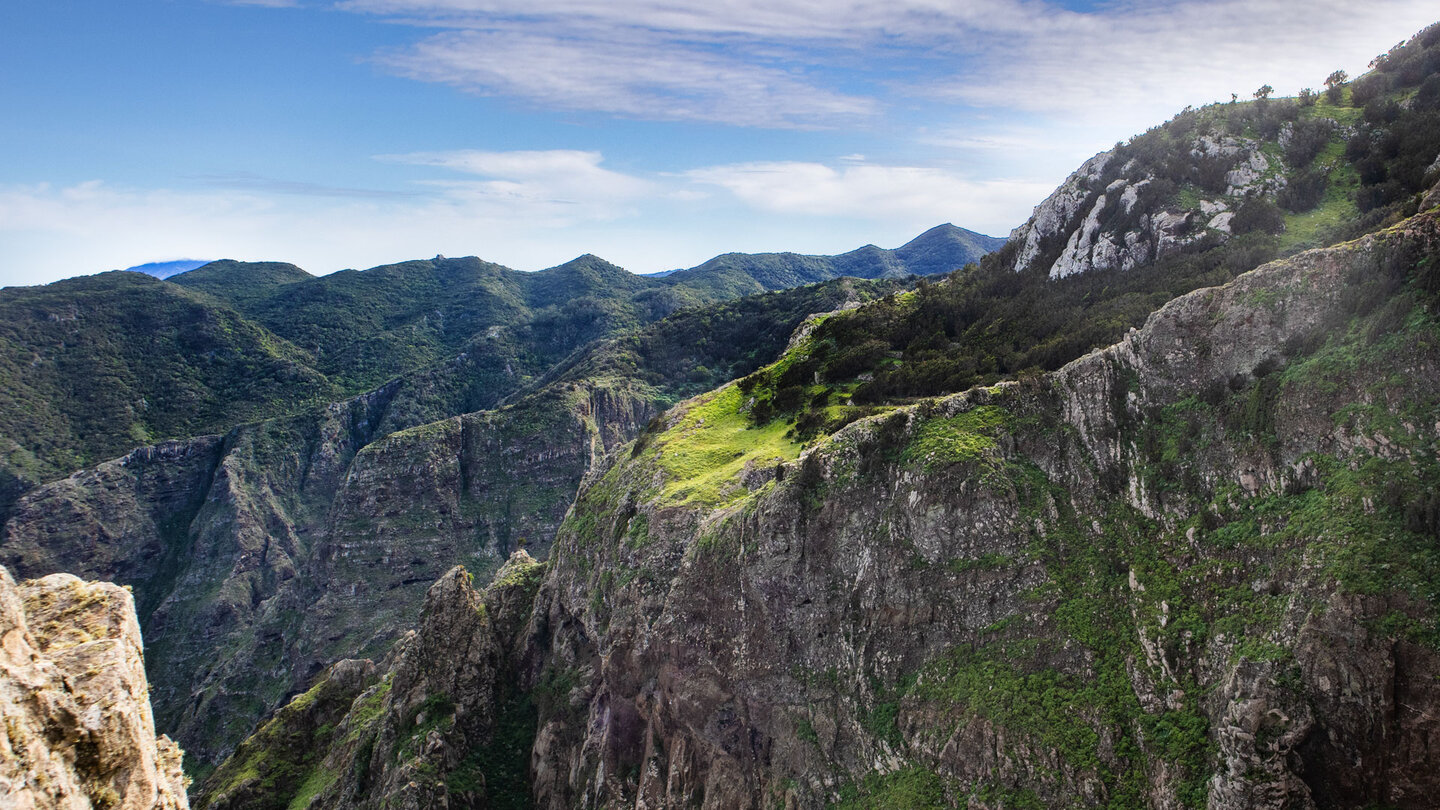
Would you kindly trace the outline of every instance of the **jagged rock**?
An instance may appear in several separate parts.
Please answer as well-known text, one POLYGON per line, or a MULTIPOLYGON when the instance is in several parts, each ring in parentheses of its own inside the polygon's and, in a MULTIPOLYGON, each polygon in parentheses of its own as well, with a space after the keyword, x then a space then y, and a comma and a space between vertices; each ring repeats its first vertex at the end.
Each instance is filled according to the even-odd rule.
POLYGON ((107 582, 87 582, 63 573, 17 584, 6 569, 0 566, 0 713, 4 716, 5 734, 0 736, 0 805, 9 808, 114 808, 126 810, 182 810, 188 807, 180 750, 167 736, 156 736, 148 698, 139 626, 130 592, 107 582))
POLYGON ((1090 196, 1090 187, 1098 181, 1115 154, 1111 150, 1095 155, 1086 161, 1062 183, 1060 187, 1035 208, 1030 219, 1011 233, 1010 240, 1020 245, 1015 265, 1018 271, 1028 268, 1042 255, 1044 241, 1052 238, 1070 223, 1090 196))
POLYGON ((347 661, 334 666, 308 691, 287 705, 198 789, 197 808, 410 808, 481 807, 525 799, 529 789, 525 771, 534 734, 534 707, 519 687, 524 664, 517 638, 530 615, 535 592, 547 566, 516 550, 484 591, 477 591, 467 570, 455 566, 429 588, 419 626, 401 638, 380 668, 369 662, 347 661), (282 779, 276 779, 277 763, 294 763, 282 779))
POLYGON ((118 580, 134 586, 147 627, 155 717, 181 740, 196 762, 214 765, 230 755, 261 718, 310 683, 335 660, 381 656, 418 616, 428 585, 458 560, 481 572, 493 571, 517 545, 544 554, 582 478, 599 458, 635 433, 654 413, 647 399, 625 386, 558 384, 502 410, 473 414, 379 436, 383 425, 397 426, 399 383, 303 416, 243 426, 224 437, 205 437, 148 448, 31 491, 22 498, 0 536, 0 560, 26 575, 73 569, 92 577, 118 580))
POLYGON ((1374 457, 1418 463, 1440 437, 1440 348, 1420 337, 1387 360, 1320 377, 1273 401, 1273 446, 1223 423, 1208 424, 1186 460, 1188 490, 1170 489, 1141 439, 1201 397, 1258 397, 1273 366, 1306 362, 1316 341, 1354 318, 1346 290, 1440 256, 1440 221, 1433 215, 1339 248, 1308 253, 1171 301, 1122 342, 1037 380, 982 389, 856 422, 788 465, 782 478, 723 508, 667 502, 650 456, 627 457, 583 493, 560 538, 531 623, 528 657, 540 662, 530 683, 565 678, 569 699, 542 707, 533 754, 534 795, 539 807, 822 807, 852 789, 882 792, 924 778, 950 800, 996 808, 1024 795, 1033 806, 1208 806, 1217 810, 1364 806, 1427 807, 1440 784, 1437 770, 1440 651, 1379 627, 1386 616, 1434 623, 1433 610, 1396 588, 1362 596, 1333 567, 1354 540, 1337 514, 1364 506, 1328 502, 1336 517, 1271 540, 1265 524, 1237 548, 1206 522, 1208 492, 1237 510, 1314 485, 1308 463, 1355 470, 1374 457), (917 437, 977 412, 1008 413, 1006 425, 948 463, 903 459, 917 437), (1340 416, 1364 390, 1388 402, 1431 403, 1398 434, 1354 426, 1340 416), (1265 619, 1246 618, 1250 599, 1267 606, 1265 619), (636 516, 646 515, 644 540, 633 540, 636 516))

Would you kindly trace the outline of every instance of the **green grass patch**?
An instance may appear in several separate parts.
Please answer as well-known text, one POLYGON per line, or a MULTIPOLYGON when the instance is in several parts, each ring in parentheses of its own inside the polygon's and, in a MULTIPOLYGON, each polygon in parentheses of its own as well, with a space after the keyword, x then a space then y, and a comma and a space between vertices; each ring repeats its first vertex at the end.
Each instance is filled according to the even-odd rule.
POLYGON ((905 462, 931 469, 948 464, 982 461, 996 445, 995 434, 1007 422, 1009 415, 1003 408, 991 405, 984 405, 953 417, 926 421, 919 428, 916 435, 902 455, 905 462))
POLYGON ((322 767, 318 767, 313 770, 299 788, 287 807, 287 810, 306 810, 316 796, 331 785, 339 775, 322 767))
POLYGON ((829 805, 836 810, 930 810, 955 806, 946 796, 947 781, 931 771, 912 766, 888 774, 872 773, 859 782, 841 788, 839 801, 829 805))
MULTIPOLYGON (((1285 231, 1279 236, 1278 249, 1283 255, 1328 245, 1334 242, 1334 235, 1360 215, 1353 196, 1359 181, 1354 168, 1347 163, 1335 161, 1336 167, 1331 170, 1326 191, 1321 203, 1312 210, 1301 213, 1287 213, 1285 217, 1285 231)), ((1327 153, 1336 149, 1338 144, 1332 144, 1317 159, 1317 163, 1326 161, 1327 153)))
POLYGON ((802 448, 800 443, 786 437, 788 426, 780 420, 755 428, 742 411, 743 395, 737 386, 730 385, 696 403, 677 424, 656 441, 657 458, 668 479, 661 492, 661 500, 670 503, 723 506, 742 498, 747 492, 738 479, 747 462, 766 467, 797 458, 802 448))

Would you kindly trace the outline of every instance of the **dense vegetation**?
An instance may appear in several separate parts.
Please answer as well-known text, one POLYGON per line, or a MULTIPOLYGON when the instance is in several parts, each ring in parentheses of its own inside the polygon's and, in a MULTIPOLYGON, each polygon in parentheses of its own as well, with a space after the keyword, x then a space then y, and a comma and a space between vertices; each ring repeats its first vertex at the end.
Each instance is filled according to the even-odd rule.
POLYGON ((336 386, 312 367, 312 356, 201 294, 141 274, 119 272, 69 280, 42 287, 9 289, 0 298, 0 433, 1 455, 0 512, 28 482, 50 478, 165 438, 193 435, 292 409, 300 403, 336 395, 336 386))
MULTIPOLYGON (((0 510, 0 521, 16 498, 31 486, 160 440, 223 431, 239 423, 280 416, 369 390, 403 374, 413 392, 403 426, 493 407, 595 340, 633 331, 673 313, 772 289, 849 275, 876 277, 949 271, 998 241, 942 225, 894 252, 871 247, 837 257, 730 254, 700 267, 662 277, 637 276, 591 255, 536 273, 519 272, 471 257, 408 262, 314 278, 290 264, 218 261, 162 281, 137 273, 113 273, 0 292, 0 510)), ((844 301, 819 291, 807 301, 756 303, 714 315, 729 324, 724 341, 704 334, 721 323, 691 314, 671 325, 663 338, 636 338, 636 346, 657 361, 647 380, 677 384, 668 400, 724 382, 736 364, 745 373, 776 353, 798 318, 788 309, 782 324, 765 320, 769 306, 830 308, 844 301), (747 316, 771 324, 736 345, 747 316)))
POLYGON ((777 292, 748 296, 728 303, 679 311, 641 330, 619 337, 558 367, 554 377, 573 380, 611 376, 626 377, 653 387, 663 405, 713 389, 726 381, 747 375, 780 354, 796 329, 808 316, 868 302, 912 288, 911 279, 864 281, 853 279, 841 279, 777 292))
MULTIPOLYGON (((1251 193, 1236 204, 1230 235, 1210 233, 1187 243, 1178 251, 1132 270, 1097 270, 1054 280, 1039 272, 1015 272, 1016 244, 1012 243, 947 278, 824 322, 799 353, 742 381, 754 425, 786 418, 802 441, 830 432, 878 407, 965 389, 1025 373, 1056 369, 1092 349, 1112 343, 1165 302, 1195 288, 1221 284, 1275 257, 1351 238, 1415 214, 1421 193, 1440 178, 1440 25, 1436 25, 1376 60, 1376 69, 1331 96, 1309 93, 1302 100, 1266 98, 1184 111, 1169 122, 1119 146, 1096 186, 1103 188, 1121 177, 1145 177, 1136 203, 1128 207, 1112 194, 1100 215, 1101 231, 1141 230, 1155 211, 1196 209, 1204 196, 1224 194, 1240 154, 1192 154, 1196 137, 1242 136, 1259 140, 1285 173, 1278 193, 1251 193)), ((1049 266, 1063 245, 1049 244, 1037 266, 1049 266)))

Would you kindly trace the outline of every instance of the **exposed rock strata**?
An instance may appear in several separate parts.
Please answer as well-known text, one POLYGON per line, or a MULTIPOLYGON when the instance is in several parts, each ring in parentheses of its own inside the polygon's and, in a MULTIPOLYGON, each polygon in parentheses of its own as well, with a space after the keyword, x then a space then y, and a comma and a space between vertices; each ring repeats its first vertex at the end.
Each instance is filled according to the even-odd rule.
POLYGON ((737 505, 716 510, 666 501, 661 470, 647 454, 621 464, 585 492, 562 533, 529 630, 542 681, 574 684, 566 698, 542 709, 532 765, 539 807, 818 807, 856 792, 893 799, 919 787, 973 807, 1133 805, 1166 808, 1428 807, 1440 786, 1440 733, 1430 719, 1440 708, 1440 656, 1425 634, 1435 623, 1433 593, 1377 560, 1427 554, 1436 528, 1406 521, 1404 498, 1426 498, 1440 423, 1440 352, 1431 325, 1413 334, 1394 322, 1408 293, 1394 292, 1410 269, 1440 260, 1440 226, 1432 214, 1350 245, 1305 254, 1170 302, 1123 342, 1037 380, 982 389, 854 423, 737 505), (913 456, 918 438, 956 429, 954 456, 913 456), (1357 363, 1343 358, 1395 329, 1394 347, 1357 363), (963 431, 979 414, 995 415, 1004 427, 963 431))
POLYGON ((219 764, 262 718, 338 659, 382 655, 418 614, 427 587, 457 561, 488 575, 514 547, 527 546, 542 555, 582 479, 595 460, 632 434, 653 414, 647 401, 624 385, 558 384, 505 408, 408 428, 398 414, 409 380, 297 417, 243 426, 224 436, 168 443, 34 489, 21 499, 3 531, 0 559, 26 576, 65 570, 133 585, 146 624, 157 721, 184 742, 197 763, 219 764))
POLYGON ((127 810, 182 810, 188 806, 179 748, 165 735, 157 738, 148 700, 140 631, 130 592, 107 582, 85 582, 62 573, 16 584, 7 570, 0 566, 0 715, 4 716, 5 732, 0 738, 0 805, 9 808, 113 808, 127 810))
POLYGON ((518 550, 482 592, 473 587, 470 573, 455 566, 428 589, 419 629, 406 634, 379 668, 367 661, 344 661, 332 668, 313 688, 284 708, 201 787, 196 806, 208 808, 418 808, 516 806, 525 804, 529 789, 526 774, 534 726, 534 707, 519 686, 521 638, 545 565, 518 550))

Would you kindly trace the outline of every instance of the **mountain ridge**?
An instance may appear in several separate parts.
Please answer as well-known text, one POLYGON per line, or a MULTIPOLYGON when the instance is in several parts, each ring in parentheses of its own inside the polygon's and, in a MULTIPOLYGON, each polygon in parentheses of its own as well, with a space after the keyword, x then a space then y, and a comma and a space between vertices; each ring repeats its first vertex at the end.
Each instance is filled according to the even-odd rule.
MULTIPOLYGON (((471 353, 501 351, 495 363, 505 374, 488 373, 472 385, 470 411, 491 407, 527 378, 537 376, 580 347, 596 339, 647 324, 683 308, 716 303, 746 294, 840 275, 825 256, 802 277, 774 277, 764 282, 733 268, 662 280, 634 275, 590 253, 530 274, 474 258, 416 260, 314 277, 290 263, 217 260, 158 283, 122 271, 0 291, 0 307, 12 324, 0 333, 0 375, 17 395, 0 402, 0 521, 20 492, 151 441, 225 431, 245 421, 297 413, 301 408, 374 390, 398 376, 438 366, 471 353), (118 311, 94 310, 96 317, 72 318, 81 297, 92 301, 123 288, 136 300, 116 304, 131 311, 160 313, 183 306, 185 323, 142 324, 118 311), (37 389, 47 365, 75 355, 80 344, 89 363, 107 367, 101 376, 81 374, 78 395, 54 380, 37 389), (310 381, 290 392, 272 391, 276 374, 310 381), (148 353, 133 350, 173 330, 181 330, 148 353), (270 352, 283 369, 252 362, 270 352), (97 378, 121 381, 91 392, 97 378), (183 392, 187 405, 173 404, 175 391, 183 392), (230 358, 214 375, 203 370, 230 358)), ((962 245, 939 252, 957 266, 975 257, 962 245)))
MULTIPOLYGON (((593 256, 527 286, 478 260, 426 260, 285 285, 244 305, 278 319, 282 297, 327 317, 282 324, 296 350, 341 366, 394 345, 436 361, 352 397, 215 435, 155 446, 25 493, 0 536, 0 560, 23 567, 131 564, 152 644, 157 712, 198 758, 196 806, 415 806, 1011 807, 1424 808, 1434 794, 1440 582, 1440 418, 1440 179, 1424 70, 1368 74, 1311 107, 1281 99, 1192 110, 1083 166, 1002 249, 941 279, 839 281, 691 307, 689 300, 743 287, 814 271, 801 257, 720 262, 702 285, 642 278, 632 299, 593 295, 612 267, 593 256), (494 311, 533 311, 551 284, 569 296, 504 326, 431 304, 473 294, 494 311), (410 284, 396 300, 350 313, 368 284, 410 284)), ((1440 25, 1388 55, 1387 65, 1440 65, 1440 25)), ((851 252, 882 272, 890 253, 851 252)), ((943 227, 914 249, 954 235, 943 227)))

